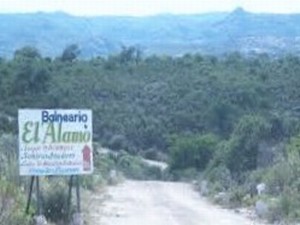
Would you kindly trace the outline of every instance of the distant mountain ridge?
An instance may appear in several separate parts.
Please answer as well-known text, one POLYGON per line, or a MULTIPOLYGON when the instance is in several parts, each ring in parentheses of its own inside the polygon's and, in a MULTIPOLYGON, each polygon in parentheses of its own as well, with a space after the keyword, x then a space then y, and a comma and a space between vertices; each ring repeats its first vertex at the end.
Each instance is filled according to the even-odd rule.
POLYGON ((0 14, 0 57, 11 57, 15 50, 28 45, 38 48, 43 55, 52 57, 60 55, 64 48, 70 44, 78 44, 82 53, 82 57, 92 57, 100 55, 106 55, 118 52, 122 46, 138 46, 146 54, 162 54, 179 55, 196 52, 214 54, 220 54, 228 52, 237 51, 248 54, 253 52, 274 54, 289 53, 300 54, 300 14, 254 14, 239 8, 231 12, 210 13, 194 15, 177 15, 167 14, 143 17, 113 16, 83 17, 78 17, 59 12, 55 13, 9 14, 0 14))

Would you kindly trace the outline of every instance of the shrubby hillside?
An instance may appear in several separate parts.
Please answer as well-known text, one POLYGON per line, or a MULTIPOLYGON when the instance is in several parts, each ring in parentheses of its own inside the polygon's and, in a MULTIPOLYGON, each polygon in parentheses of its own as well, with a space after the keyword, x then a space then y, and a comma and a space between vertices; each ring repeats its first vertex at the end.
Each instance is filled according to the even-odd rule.
MULTIPOLYGON (((60 56, 56 58, 45 57, 34 47, 25 47, 16 51, 12 59, 0 59, 0 134, 17 134, 17 113, 19 108, 89 108, 93 110, 94 141, 114 150, 124 150, 132 154, 142 155, 148 158, 168 161, 170 165, 170 179, 192 178, 200 175, 209 182, 211 192, 225 191, 231 193, 230 198, 235 205, 252 204, 256 199, 251 199, 253 186, 261 182, 266 183, 269 189, 267 198, 276 199, 270 203, 273 208, 268 216, 271 220, 278 220, 277 216, 292 220, 299 217, 298 203, 299 173, 299 108, 300 104, 299 87, 300 58, 295 55, 282 55, 276 58, 263 54, 244 56, 238 53, 232 53, 219 57, 201 54, 186 54, 181 57, 161 56, 144 56, 140 49, 133 47, 124 47, 120 53, 106 57, 96 57, 86 60, 77 59, 81 46, 71 45, 61 51, 60 56)), ((5 148, 0 148, 1 154, 6 155, 5 148)))
POLYGON ((22 108, 92 108, 94 115, 94 123, 95 139, 114 148, 130 149, 132 151, 141 151, 153 149, 165 152, 174 135, 187 136, 197 134, 214 134, 221 140, 227 140, 234 134, 241 135, 245 126, 251 125, 253 119, 267 128, 267 133, 265 137, 261 135, 257 137, 274 142, 279 142, 297 133, 299 106, 298 85, 299 57, 290 55, 283 56, 279 58, 272 58, 267 55, 260 55, 245 57, 238 53, 234 53, 221 57, 197 54, 193 55, 187 54, 181 57, 155 56, 144 57, 139 49, 132 47, 123 48, 121 53, 106 58, 98 57, 87 60, 77 60, 79 46, 71 45, 62 52, 60 57, 54 58, 43 57, 36 48, 25 47, 16 51, 13 59, 4 59, 0 60, 1 132, 16 132, 16 125, 17 109, 22 108))

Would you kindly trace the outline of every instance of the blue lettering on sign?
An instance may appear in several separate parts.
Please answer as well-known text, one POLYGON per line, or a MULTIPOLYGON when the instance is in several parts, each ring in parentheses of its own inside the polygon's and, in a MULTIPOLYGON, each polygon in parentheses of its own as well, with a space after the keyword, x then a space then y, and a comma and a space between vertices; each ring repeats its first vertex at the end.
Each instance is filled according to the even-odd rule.
POLYGON ((54 168, 49 167, 45 167, 43 168, 31 168, 29 169, 29 173, 35 175, 39 176, 40 175, 69 175, 80 174, 80 169, 78 168, 62 168, 58 167, 54 168))
POLYGON ((79 113, 57 113, 57 111, 52 112, 54 113, 50 113, 46 110, 43 110, 41 114, 42 122, 45 123, 52 122, 50 123, 56 122, 60 123, 65 122, 80 122, 84 123, 88 121, 88 115, 84 113, 82 115, 80 111, 77 112, 79 113))

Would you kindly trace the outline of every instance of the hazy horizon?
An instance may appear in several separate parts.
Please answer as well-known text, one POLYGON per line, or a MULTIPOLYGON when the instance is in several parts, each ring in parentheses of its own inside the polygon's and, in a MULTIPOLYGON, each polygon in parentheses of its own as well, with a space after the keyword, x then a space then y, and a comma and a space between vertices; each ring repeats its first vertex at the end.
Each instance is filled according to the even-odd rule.
POLYGON ((270 13, 283 14, 300 13, 300 0, 251 0, 225 0, 221 1, 215 0, 167 0, 162 2, 157 0, 150 1, 132 0, 52 0, 0 0, 0 13, 16 13, 57 12, 62 12, 73 15, 80 16, 100 16, 104 15, 119 16, 145 16, 163 14, 201 14, 215 12, 230 12, 237 8, 242 8, 246 11, 256 13, 270 13))

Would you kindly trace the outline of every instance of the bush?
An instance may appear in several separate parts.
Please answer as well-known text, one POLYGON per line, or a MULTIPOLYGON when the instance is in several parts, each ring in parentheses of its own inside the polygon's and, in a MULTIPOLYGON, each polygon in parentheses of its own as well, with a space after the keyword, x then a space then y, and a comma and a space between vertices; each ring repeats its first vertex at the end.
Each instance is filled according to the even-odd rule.
POLYGON ((128 178, 140 180, 141 180, 162 179, 163 175, 163 174, 160 168, 153 166, 151 166, 144 162, 140 157, 130 155, 126 152, 122 152, 118 155, 117 160, 117 165, 116 167, 118 171, 120 171, 128 178))
POLYGON ((230 172, 224 165, 220 165, 215 167, 210 167, 206 170, 204 174, 204 178, 208 180, 209 182, 213 184, 218 183, 219 191, 224 191, 228 190, 231 186, 233 181, 232 181, 230 172))
POLYGON ((290 188, 286 188, 279 196, 279 197, 269 199, 268 201, 269 209, 269 213, 267 217, 268 220, 273 223, 276 222, 284 222, 284 224, 291 224, 297 221, 300 217, 300 195, 297 191, 290 188))
POLYGON ((0 114, 0 136, 3 133, 7 133, 12 131, 13 130, 12 127, 11 123, 9 119, 10 118, 5 117, 5 116, 0 114))
POLYGON ((268 138, 270 134, 270 125, 263 117, 257 116, 248 115, 241 118, 235 128, 233 133, 228 141, 224 143, 222 147, 224 152, 225 156, 223 156, 226 167, 229 169, 235 180, 241 183, 243 182, 242 179, 243 173, 249 171, 257 169, 258 148, 260 141, 268 138))
POLYGON ((93 175, 83 176, 82 175, 80 179, 81 187, 83 187, 84 189, 93 190, 91 191, 95 190, 96 187, 102 184, 105 184, 106 182, 101 174, 96 171, 98 170, 96 170, 93 175))
POLYGON ((25 184, 22 184, 23 179, 20 178, 18 169, 17 146, 17 137, 13 135, 6 134, 0 136, 0 210, 0 224, 11 225, 21 224, 24 225, 29 224, 30 220, 30 217, 24 215, 25 213, 26 202, 25 197, 20 188, 21 185, 25 186, 25 184))
POLYGON ((149 149, 144 152, 143 153, 144 158, 151 160, 159 160, 159 151, 157 149, 151 148, 149 149))
POLYGON ((2 135, 0 138, 0 174, 1 176, 5 176, 7 180, 8 180, 16 185, 19 185, 21 180, 19 173, 18 161, 17 152, 17 137, 12 135, 2 135))
POLYGON ((198 170, 204 170, 209 162, 212 158, 214 154, 215 149, 217 145, 217 138, 211 134, 206 135, 201 135, 181 137, 176 137, 171 141, 170 152, 171 157, 170 164, 170 170, 181 170, 190 168, 194 168, 198 170))
POLYGON ((268 190, 270 194, 275 195, 282 193, 286 186, 290 185, 292 181, 292 172, 290 166, 287 161, 283 161, 277 163, 271 167, 265 170, 265 173, 263 177, 263 181, 267 184, 268 190))
POLYGON ((127 141, 126 137, 123 135, 113 135, 110 140, 108 146, 111 149, 116 150, 127 149, 128 144, 127 141))
POLYGON ((247 191, 245 190, 243 186, 235 186, 237 187, 232 187, 230 193, 230 206, 234 208, 239 207, 240 207, 244 204, 245 196, 247 195, 247 191))
POLYGON ((5 180, 0 178, 0 224, 7 225, 17 225, 15 224, 29 225, 31 220, 30 216, 24 214, 25 210, 26 204, 25 198, 18 188, 16 187, 12 184, 5 180))
POLYGON ((45 215, 47 219, 53 222, 66 221, 68 218, 68 187, 67 182, 62 179, 58 179, 54 178, 51 182, 44 182, 45 186, 45 188, 43 191, 42 205, 44 212, 45 215))
POLYGON ((187 169, 176 170, 172 170, 171 173, 171 179, 177 181, 179 180, 184 181, 190 181, 198 178, 199 174, 197 170, 194 168, 185 168, 187 169))

